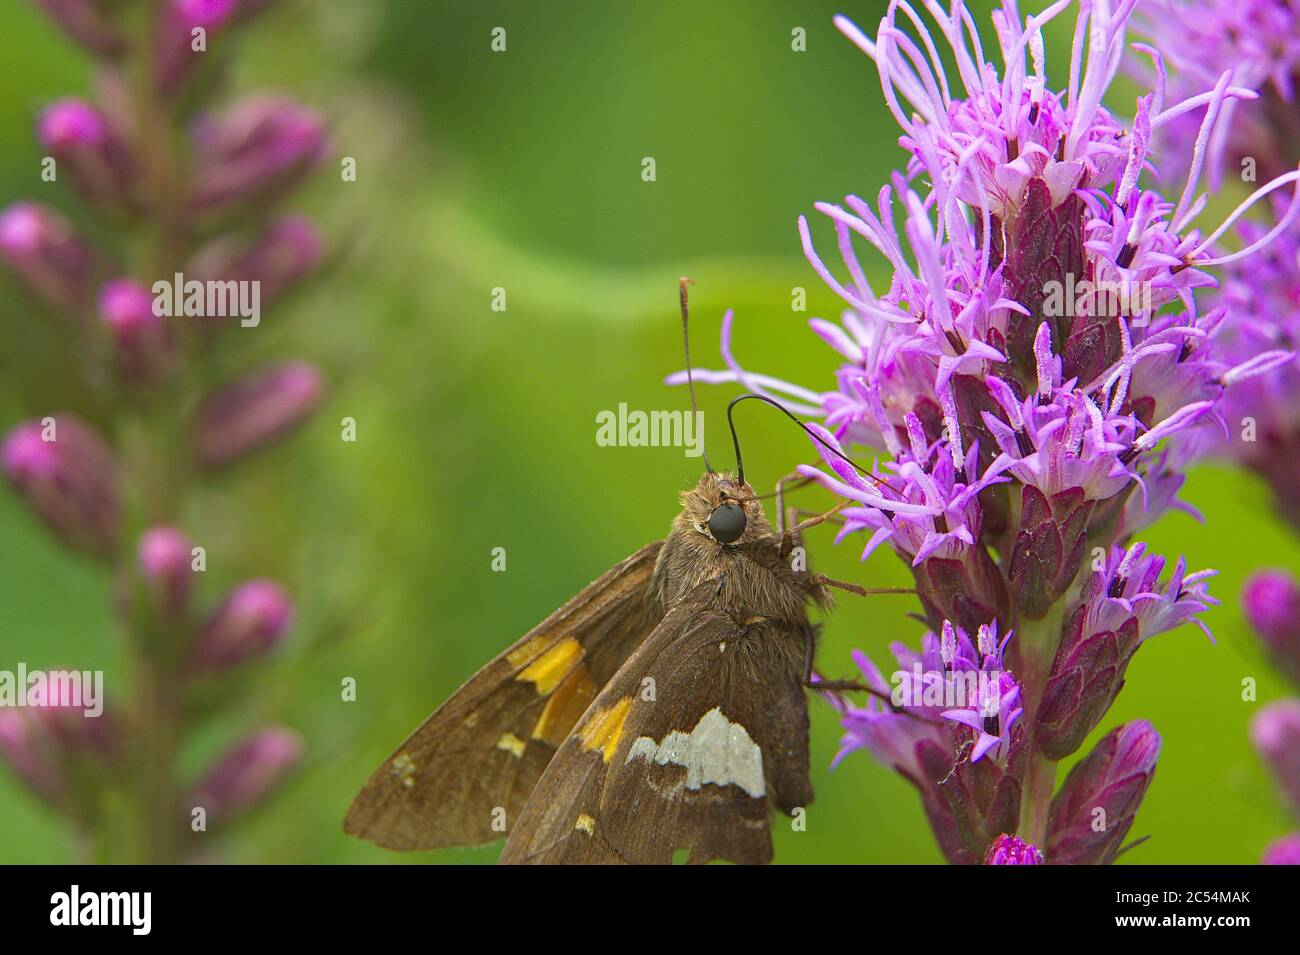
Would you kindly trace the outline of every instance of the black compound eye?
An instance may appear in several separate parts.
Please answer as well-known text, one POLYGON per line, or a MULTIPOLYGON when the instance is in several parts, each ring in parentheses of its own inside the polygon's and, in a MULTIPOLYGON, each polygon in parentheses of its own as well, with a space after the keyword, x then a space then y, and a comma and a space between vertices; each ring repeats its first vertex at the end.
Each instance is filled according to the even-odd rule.
POLYGON ((733 503, 724 503, 714 510, 708 521, 709 532, 718 543, 729 544, 738 540, 744 533, 746 526, 746 518, 743 508, 733 503))

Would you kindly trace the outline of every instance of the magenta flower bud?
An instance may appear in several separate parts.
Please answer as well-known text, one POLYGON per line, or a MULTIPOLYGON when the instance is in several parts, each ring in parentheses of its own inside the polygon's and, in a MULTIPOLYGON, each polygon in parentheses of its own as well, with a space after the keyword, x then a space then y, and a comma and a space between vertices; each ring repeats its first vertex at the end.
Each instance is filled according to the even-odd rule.
POLYGON ((191 793, 190 806, 206 810, 209 823, 226 822, 256 806, 281 784, 301 759, 303 745, 297 733, 283 728, 270 728, 252 734, 223 755, 202 778, 191 793))
POLYGON ((105 283, 100 290, 98 310, 100 319, 109 330, 119 371, 126 380, 152 379, 163 373, 172 362, 172 338, 165 319, 154 312, 152 294, 143 284, 127 279, 116 279, 105 283))
POLYGON ((1255 748, 1267 763, 1294 810, 1300 813, 1300 699, 1287 699, 1265 705, 1251 720, 1250 733, 1255 748))
POLYGON ((239 585, 215 611, 199 633, 193 651, 195 666, 203 670, 215 670, 231 667, 268 652, 281 642, 293 623, 293 606, 286 592, 275 582, 265 579, 255 579, 239 585))
POLYGON ((205 57, 213 54, 213 40, 227 28, 236 14, 237 0, 167 0, 156 34, 157 87, 165 93, 175 92, 205 57), (201 31, 202 49, 194 48, 200 44, 195 31, 201 31))
POLYGON ((200 464, 211 469, 227 465, 254 451, 277 441, 307 420, 324 397, 324 384, 319 371, 309 363, 296 361, 261 369, 223 388, 204 399, 198 413, 197 448, 200 464))
POLYGON ((314 269, 320 262, 323 250, 321 238, 309 220, 299 216, 285 216, 273 222, 251 246, 229 235, 218 238, 199 251, 187 270, 187 274, 201 281, 247 281, 260 283, 260 303, 265 304, 281 295, 314 269))
POLYGON ((39 737, 32 722, 22 709, 0 708, 0 757, 17 777, 33 792, 47 801, 54 802, 61 797, 63 784, 60 768, 45 744, 39 737))
POLYGON ((193 136, 198 157, 191 205, 196 212, 205 213, 228 210, 232 205, 249 203, 271 194, 278 196, 297 185, 315 165, 325 157, 329 148, 324 123, 319 113, 284 96, 267 94, 246 98, 218 116, 205 118, 196 124, 193 136))
POLYGON ((1012 834, 1002 834, 997 837, 990 846, 984 861, 985 865, 1041 865, 1044 861, 1041 851, 1031 844, 1012 834))
POLYGON ((120 524, 117 463, 110 448, 92 427, 72 414, 62 414, 19 424, 7 436, 0 451, 6 478, 50 529, 74 547, 107 558, 116 547, 120 524))
POLYGON ((94 257, 89 247, 75 232, 70 222, 53 210, 36 203, 21 202, 8 206, 0 216, 0 256, 31 293, 45 305, 59 311, 76 312, 85 306, 89 300, 94 268, 94 257))
POLYGON ((165 615, 174 616, 183 610, 188 600, 192 583, 192 552, 190 539, 175 527, 161 526, 149 529, 141 536, 138 546, 138 567, 157 605, 165 615))
POLYGON ((1046 857, 1050 864, 1110 864, 1119 853, 1155 771, 1161 745, 1160 737, 1147 721, 1137 720, 1116 728, 1101 740, 1087 757, 1073 767, 1051 804, 1046 857))
POLYGON ((1282 837, 1269 845, 1261 859, 1261 864, 1268 865, 1300 865, 1300 832, 1295 832, 1282 837))
POLYGON ((125 42, 104 10, 105 4, 98 0, 37 0, 37 4, 73 39, 92 51, 104 56, 113 56, 121 52, 125 46, 125 42))
POLYGON ((1300 585, 1287 573, 1275 569, 1254 574, 1243 588, 1242 601, 1246 616, 1281 668, 1296 682, 1300 684, 1300 585))
POLYGON ((89 200, 105 206, 129 206, 135 183, 134 166, 127 146, 100 111, 85 101, 68 97, 54 103, 44 110, 38 122, 38 138, 42 148, 55 158, 60 166, 69 169, 78 188, 89 200))
POLYGON ((117 727, 106 711, 94 716, 88 715, 84 706, 47 704, 30 700, 28 706, 0 709, 0 758, 28 789, 44 801, 65 812, 83 814, 95 811, 95 784, 101 780, 104 771, 113 761, 117 747, 117 727))

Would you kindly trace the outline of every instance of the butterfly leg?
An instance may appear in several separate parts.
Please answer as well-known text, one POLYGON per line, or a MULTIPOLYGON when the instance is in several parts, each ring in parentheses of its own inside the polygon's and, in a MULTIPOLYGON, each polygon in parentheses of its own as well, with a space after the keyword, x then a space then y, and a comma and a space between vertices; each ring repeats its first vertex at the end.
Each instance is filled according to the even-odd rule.
POLYGON ((782 538, 789 519, 784 504, 784 497, 787 485, 791 485, 791 490, 805 486, 813 481, 813 479, 802 475, 797 471, 792 471, 776 481, 775 491, 777 522, 777 536, 782 538))
POLYGON ((895 704, 889 694, 876 688, 855 680, 832 680, 814 679, 815 634, 810 630, 805 637, 805 657, 802 684, 805 688, 823 692, 864 692, 883 700, 894 712, 919 718, 895 704))

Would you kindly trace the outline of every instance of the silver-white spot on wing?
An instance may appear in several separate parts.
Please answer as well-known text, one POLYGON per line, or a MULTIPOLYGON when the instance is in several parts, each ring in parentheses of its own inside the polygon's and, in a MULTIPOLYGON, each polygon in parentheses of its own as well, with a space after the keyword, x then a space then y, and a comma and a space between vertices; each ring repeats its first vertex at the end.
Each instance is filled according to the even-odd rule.
POLYGON ((660 765, 673 764, 687 769, 686 787, 699 790, 703 784, 736 785, 752 797, 762 797, 765 793, 761 750, 742 725, 729 721, 716 706, 704 715, 689 733, 673 730, 659 743, 649 737, 641 736, 631 745, 626 760, 627 764, 638 757, 660 765))

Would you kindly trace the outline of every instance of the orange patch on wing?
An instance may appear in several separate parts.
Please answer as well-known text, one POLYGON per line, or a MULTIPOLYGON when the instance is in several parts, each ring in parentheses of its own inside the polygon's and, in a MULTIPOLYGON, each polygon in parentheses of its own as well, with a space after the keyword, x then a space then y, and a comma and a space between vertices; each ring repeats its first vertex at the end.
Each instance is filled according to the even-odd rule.
POLYGON ((624 697, 612 706, 596 713, 589 723, 580 730, 581 744, 584 750, 590 751, 601 750, 603 762, 608 764, 612 759, 619 743, 631 704, 631 697, 624 697))
POLYGON ((545 741, 557 747, 561 744, 587 708, 597 691, 597 687, 585 668, 579 664, 551 694, 531 733, 533 739, 545 741))
MULTIPOLYGON (((515 677, 516 680, 533 682, 538 694, 544 696, 551 694, 569 675, 582 658, 583 652, 580 642, 572 637, 566 637, 561 639, 539 655, 515 677)), ((511 657, 522 653, 533 641, 518 649, 511 657)))
POLYGON ((542 653, 550 643, 549 639, 544 636, 537 636, 530 639, 520 646, 508 653, 506 659, 512 667, 520 667, 529 662, 542 653))

